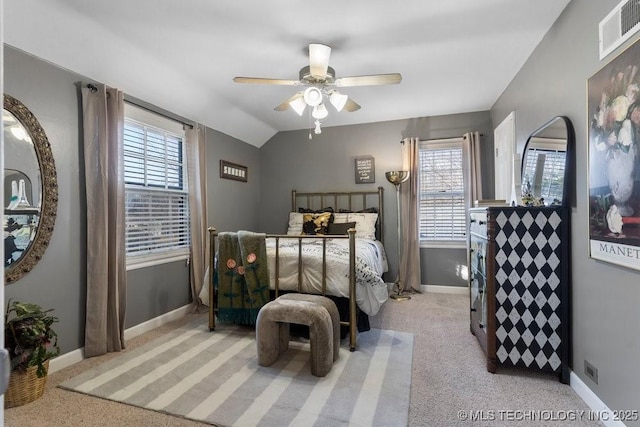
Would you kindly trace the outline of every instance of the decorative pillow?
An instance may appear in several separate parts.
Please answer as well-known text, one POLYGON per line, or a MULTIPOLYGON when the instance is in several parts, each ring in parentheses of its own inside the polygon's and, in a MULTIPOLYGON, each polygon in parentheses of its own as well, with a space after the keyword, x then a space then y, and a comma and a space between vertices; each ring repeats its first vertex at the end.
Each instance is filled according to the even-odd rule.
POLYGON ((289 215, 289 221, 288 226, 287 235, 301 235, 303 231, 303 213, 291 212, 289 215))
POLYGON ((299 213, 320 213, 329 212, 333 213, 334 211, 333 207, 326 207, 318 210, 314 210, 312 209, 299 207, 298 210, 299 213))
POLYGON ((333 222, 333 213, 329 212, 317 214, 313 213, 307 213, 303 214, 303 225, 302 230, 303 234, 311 235, 315 235, 317 234, 322 235, 328 233, 328 227, 331 222, 333 222))
POLYGON ((334 213, 334 218, 333 222, 336 223, 342 223, 349 222, 348 217, 349 214, 347 213, 334 213))
POLYGON ((328 233, 326 234, 333 235, 342 235, 347 234, 347 230, 351 228, 355 228, 356 223, 355 222, 351 222, 339 223, 334 222, 329 224, 328 229, 328 233))
POLYGON ((373 240, 377 239, 376 238, 376 225, 378 217, 378 213, 348 213, 350 222, 355 222, 356 233, 356 237, 361 238, 373 240))
MULTIPOLYGON (((360 210, 354 212, 358 213, 378 213, 378 208, 376 207, 371 207, 360 210)), ((354 211, 346 209, 339 209, 339 211, 337 212, 344 213, 353 213, 354 211)))
MULTIPOLYGON (((338 220, 338 215, 350 215, 356 213, 365 213, 369 214, 370 213, 377 214, 379 210, 378 207, 369 207, 354 212, 354 211, 347 209, 339 209, 335 216, 335 222, 344 222, 353 221, 354 219, 347 216, 344 220, 342 219, 338 220)), ((376 240, 375 237, 380 228, 380 222, 378 217, 376 217, 375 227, 372 239, 376 240)), ((357 237, 364 237, 360 233, 361 230, 358 230, 357 237)), ((364 238, 370 238, 369 236, 364 238)))

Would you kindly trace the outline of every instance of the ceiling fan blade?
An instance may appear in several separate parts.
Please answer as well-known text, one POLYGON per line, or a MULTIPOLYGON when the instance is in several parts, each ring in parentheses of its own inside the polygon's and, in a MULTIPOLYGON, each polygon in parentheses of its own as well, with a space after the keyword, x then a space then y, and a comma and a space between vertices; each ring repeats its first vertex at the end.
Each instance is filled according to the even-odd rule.
POLYGON ((318 79, 323 79, 326 77, 327 73, 331 51, 331 47, 321 44, 309 44, 309 50, 310 72, 312 76, 318 79))
POLYGON ((343 110, 345 110, 349 112, 353 112, 358 110, 362 107, 360 105, 355 102, 350 98, 349 98, 343 108, 343 110))
POLYGON ((276 111, 284 111, 288 109, 290 105, 290 102, 303 97, 303 92, 301 91, 299 92, 298 92, 288 99, 284 101, 273 109, 276 111))
POLYGON ((335 86, 342 87, 367 86, 378 85, 397 84, 401 82, 402 78, 401 74, 397 73, 392 73, 388 74, 382 74, 370 75, 343 77, 335 80, 335 86))
POLYGON ((267 84, 275 85, 279 85, 294 86, 299 84, 300 82, 296 80, 277 79, 269 78, 247 77, 234 77, 233 81, 237 83, 267 84))

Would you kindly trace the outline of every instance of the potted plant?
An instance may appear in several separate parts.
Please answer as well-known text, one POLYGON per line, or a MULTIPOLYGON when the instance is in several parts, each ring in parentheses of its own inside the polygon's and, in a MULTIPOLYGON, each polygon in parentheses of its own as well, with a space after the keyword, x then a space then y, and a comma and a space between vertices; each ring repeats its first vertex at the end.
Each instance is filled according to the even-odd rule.
POLYGON ((11 374, 9 386, 5 394, 5 407, 18 406, 35 400, 42 395, 46 381, 49 360, 59 354, 60 350, 57 343, 57 335, 51 326, 59 320, 50 314, 54 309, 43 310, 39 305, 10 300, 7 305, 5 316, 5 346, 9 353, 11 364, 11 374))

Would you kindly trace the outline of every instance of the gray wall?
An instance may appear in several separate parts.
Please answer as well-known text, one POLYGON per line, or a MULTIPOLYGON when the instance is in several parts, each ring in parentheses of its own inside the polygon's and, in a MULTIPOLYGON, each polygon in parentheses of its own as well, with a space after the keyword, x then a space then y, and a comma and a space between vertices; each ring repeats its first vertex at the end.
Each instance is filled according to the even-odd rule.
POLYGON ((259 224, 258 218, 261 214, 260 203, 261 160, 259 151, 256 147, 242 142, 225 134, 208 128, 206 133, 207 151, 207 193, 208 225, 214 227, 220 231, 224 231, 244 229, 249 230, 258 230, 259 224), (220 178, 220 159, 248 167, 247 183, 243 182, 220 178))
MULTIPOLYGON (((400 140, 405 137, 413 136, 425 139, 459 137, 469 131, 479 131, 484 134, 483 166, 486 171, 492 170, 493 132, 489 112, 470 113, 392 121, 358 125, 324 128, 321 135, 314 135, 310 141, 307 130, 278 133, 260 149, 262 166, 261 177, 262 199, 260 221, 260 229, 266 232, 281 233, 286 232, 288 215, 290 208, 290 189, 301 191, 374 190, 380 185, 385 189, 384 205, 385 217, 385 228, 384 241, 389 260, 391 274, 387 276, 387 281, 393 281, 397 267, 397 214, 395 189, 385 178, 384 172, 402 167, 400 140), (355 184, 354 171, 354 157, 371 154, 375 159, 375 184, 355 184)), ((466 265, 466 251, 462 249, 421 249, 422 284, 468 286, 460 273, 461 267, 466 265)), ((485 194, 493 195, 493 174, 489 174, 483 184, 485 194)))
MULTIPOLYGON (((44 129, 51 144, 57 171, 59 197, 56 223, 51 241, 45 254, 34 270, 15 283, 5 287, 5 298, 36 303, 46 308, 53 308, 60 321, 55 327, 63 353, 83 347, 86 291, 86 258, 85 254, 86 228, 83 157, 80 125, 81 115, 78 82, 89 82, 87 78, 61 68, 5 45, 4 60, 5 92, 22 101, 35 115, 44 129)), ((223 227, 257 229, 259 206, 259 149, 207 128, 206 137, 208 173, 210 225, 218 222, 223 227), (218 179, 219 157, 249 166, 250 174, 249 183, 245 184, 218 179)), ((190 300, 189 270, 183 261, 128 271, 126 328, 131 327, 188 304, 190 300)))
MULTIPOLYGON (((53 308, 60 321, 56 327, 63 352, 82 347, 84 330, 82 321, 85 315, 85 232, 86 226, 84 210, 82 176, 84 172, 80 169, 79 118, 78 95, 75 83, 79 80, 79 76, 6 46, 4 50, 4 91, 21 101, 36 116, 48 137, 56 164, 59 195, 56 223, 51 240, 43 258, 31 272, 15 283, 5 287, 5 300, 14 299, 36 303, 46 308, 53 308)), ((5 164, 6 168, 11 168, 11 164, 5 164)))
POLYGON ((498 123, 511 111, 515 110, 518 146, 521 151, 528 134, 555 115, 567 115, 573 123, 576 133, 576 148, 575 193, 572 205, 572 300, 573 370, 612 410, 639 409, 640 383, 640 334, 638 330, 638 302, 640 298, 640 272, 589 259, 588 249, 588 195, 587 180, 588 152, 587 147, 586 80, 617 55, 621 49, 600 62, 598 50, 598 23, 618 4, 619 0, 593 1, 580 1, 574 0, 568 6, 516 77, 491 109, 492 122, 498 123), (583 374, 585 358, 598 369, 599 384, 595 384, 583 374))

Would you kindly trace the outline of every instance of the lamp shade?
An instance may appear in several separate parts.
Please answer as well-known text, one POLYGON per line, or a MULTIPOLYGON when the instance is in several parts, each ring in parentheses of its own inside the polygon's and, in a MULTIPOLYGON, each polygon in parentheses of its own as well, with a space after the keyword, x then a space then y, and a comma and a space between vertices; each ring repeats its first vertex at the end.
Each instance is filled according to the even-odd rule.
POLYGON ((323 119, 327 117, 328 115, 328 111, 324 104, 324 102, 313 108, 312 116, 317 119, 323 119))
POLYGON ((389 171, 385 173, 386 179, 391 183, 395 185, 399 185, 407 180, 409 177, 410 172, 408 171, 389 171))
POLYGON ((304 101, 307 105, 312 106, 316 106, 322 103, 323 97, 321 90, 316 87, 308 87, 304 92, 304 101))
POLYGON ((348 99, 348 96, 340 93, 337 91, 332 91, 330 97, 329 96, 330 102, 334 107, 335 107, 337 111, 341 111, 344 107, 345 106, 348 99))
POLYGON ((303 98, 304 97, 297 97, 289 102, 290 107, 300 116, 302 115, 306 107, 306 104, 303 98))
POLYGON ((309 47, 310 71, 311 75, 316 78, 320 79, 324 79, 326 76, 329 61, 331 52, 331 47, 321 44, 310 44, 309 47))

